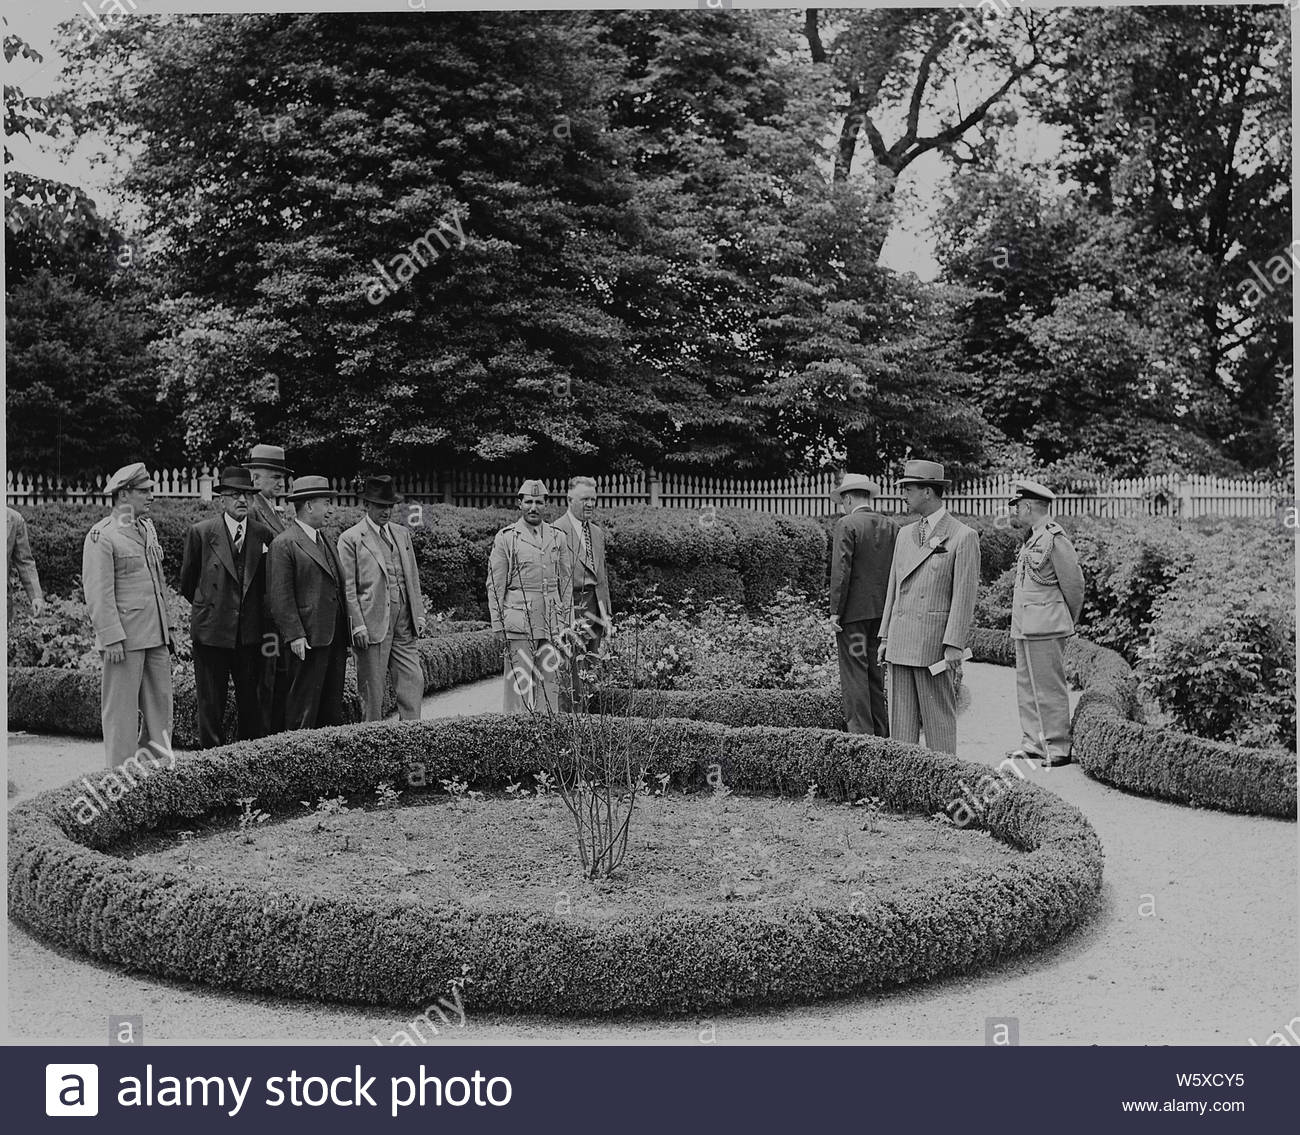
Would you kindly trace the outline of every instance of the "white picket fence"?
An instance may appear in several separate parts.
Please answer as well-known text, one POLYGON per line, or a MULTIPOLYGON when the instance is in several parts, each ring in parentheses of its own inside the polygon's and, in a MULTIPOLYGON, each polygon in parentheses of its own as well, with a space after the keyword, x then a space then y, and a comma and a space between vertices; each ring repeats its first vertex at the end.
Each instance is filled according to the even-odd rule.
MULTIPOLYGON (((1271 516, 1279 507, 1294 505, 1295 487, 1283 482, 1192 476, 1113 480, 1058 495, 1056 510, 1059 514, 1121 517, 1226 515, 1231 516, 1271 516)), ((761 481, 751 481, 645 471, 596 477, 602 507, 648 506, 681 509, 740 508, 794 516, 819 516, 836 511, 828 495, 840 477, 830 472, 761 481)), ((512 507, 521 479, 518 475, 461 471, 397 478, 398 491, 411 500, 475 507, 512 507)), ((5 474, 8 503, 18 506, 55 502, 107 504, 101 484, 76 483, 19 471, 5 474)), ((995 515, 1005 511, 1016 473, 956 483, 945 496, 950 510, 962 515, 995 515)), ((215 470, 203 468, 154 471, 156 497, 211 499, 215 470)), ((885 512, 902 512, 906 505, 896 480, 883 480, 879 506, 885 512)), ((355 505, 360 501, 360 479, 331 477, 340 504, 355 505)), ((568 476, 542 477, 556 500, 564 495, 568 476)))

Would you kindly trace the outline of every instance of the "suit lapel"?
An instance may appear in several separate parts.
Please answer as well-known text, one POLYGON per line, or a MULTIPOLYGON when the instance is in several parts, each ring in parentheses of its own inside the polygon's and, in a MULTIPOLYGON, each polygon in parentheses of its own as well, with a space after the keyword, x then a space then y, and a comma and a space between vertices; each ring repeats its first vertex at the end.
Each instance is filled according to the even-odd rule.
POLYGON ((376 535, 368 523, 361 521, 361 535, 363 544, 369 549, 377 561, 381 571, 387 581, 387 558, 382 539, 376 535))
POLYGON ((246 592, 257 571, 262 554, 262 547, 264 543, 262 529, 254 530, 251 523, 246 523, 245 532, 243 590, 246 592))
POLYGON ((934 551, 930 542, 936 537, 946 537, 949 533, 949 526, 951 519, 951 514, 946 512, 940 520, 929 532, 926 543, 918 548, 916 544, 915 525, 908 529, 907 534, 904 538, 910 546, 908 550, 912 557, 905 569, 901 574, 900 579, 905 579, 923 563, 934 551))
POLYGON ((318 530, 316 541, 312 539, 295 520, 293 527, 295 537, 298 541, 323 570, 337 581, 337 577, 330 560, 322 545, 324 538, 318 530))
POLYGON ((235 562, 232 544, 224 517, 218 517, 216 524, 210 535, 210 544, 213 548, 217 557, 235 581, 239 583, 239 572, 235 562))

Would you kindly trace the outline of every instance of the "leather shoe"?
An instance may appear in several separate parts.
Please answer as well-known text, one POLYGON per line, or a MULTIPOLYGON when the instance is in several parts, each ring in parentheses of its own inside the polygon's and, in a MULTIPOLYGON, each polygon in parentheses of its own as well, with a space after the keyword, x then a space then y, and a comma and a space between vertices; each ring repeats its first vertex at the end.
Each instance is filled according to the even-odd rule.
POLYGON ((1071 756, 1066 755, 1062 756, 1056 756, 1049 758, 1040 758, 1041 766, 1047 768, 1052 768, 1061 767, 1073 763, 1071 756))

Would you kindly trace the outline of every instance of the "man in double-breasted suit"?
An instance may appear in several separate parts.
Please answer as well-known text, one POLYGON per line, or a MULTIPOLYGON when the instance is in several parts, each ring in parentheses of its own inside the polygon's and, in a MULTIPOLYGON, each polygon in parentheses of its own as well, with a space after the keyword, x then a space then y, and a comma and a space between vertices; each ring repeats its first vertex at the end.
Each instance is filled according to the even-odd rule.
POLYGON ((956 753, 956 682, 973 617, 980 572, 978 533, 954 519, 946 510, 942 495, 949 482, 940 463, 922 460, 907 461, 900 482, 910 510, 920 519, 899 532, 893 553, 880 632, 879 658, 889 663, 889 703, 890 737, 916 744, 923 729, 929 749, 956 753))
POLYGON ((423 692, 423 673, 416 644, 425 627, 424 605, 410 531, 390 521, 397 498, 392 476, 371 476, 365 482, 362 498, 365 517, 340 536, 338 550, 357 672, 357 683, 365 721, 381 721, 385 678, 392 677, 400 719, 419 719, 423 692))
POLYGON ((329 520, 332 491, 325 476, 307 476, 294 479, 287 500, 295 507, 295 518, 271 543, 267 583, 272 615, 288 661, 288 686, 285 710, 285 728, 293 730, 341 723, 344 682, 349 636, 342 570, 333 541, 322 530, 329 520))
MULTIPOLYGON (((249 516, 270 530, 272 537, 279 535, 292 521, 292 509, 279 505, 285 493, 287 479, 291 473, 282 447, 268 444, 255 444, 244 466, 250 470, 257 490, 249 504, 249 516)), ((261 695, 267 731, 275 734, 285 728, 285 703, 289 682, 287 657, 280 649, 273 622, 268 618, 264 633, 264 656, 261 695)))
POLYGON ((162 561, 164 553, 149 515, 153 483, 143 463, 135 463, 118 470, 105 485, 113 504, 112 514, 93 525, 83 543, 83 586, 102 660, 102 725, 108 768, 116 768, 136 756, 138 747, 154 760, 172 756, 173 709, 171 663, 175 647, 166 598, 162 561))
POLYGON ((893 522, 870 506, 880 491, 878 484, 862 474, 846 474, 831 496, 846 512, 837 523, 833 537, 830 589, 831 624, 836 633, 842 696, 848 732, 889 736, 889 728, 882 669, 878 656, 880 627, 897 529, 893 522))
POLYGON ((605 534, 602 526, 594 522, 597 488, 595 480, 584 475, 570 479, 568 494, 568 508, 553 525, 565 535, 572 561, 573 627, 568 652, 569 680, 563 684, 560 694, 562 707, 584 708, 587 699, 580 673, 588 663, 588 656, 598 654, 611 628, 611 604, 605 556, 605 534))
POLYGON ((11 573, 16 570, 21 584, 28 597, 35 615, 41 615, 45 605, 37 568, 30 546, 26 522, 23 516, 14 509, 6 506, 7 527, 6 546, 6 572, 11 573))
POLYGON ((273 536, 270 530, 249 516, 249 502, 257 492, 248 469, 236 466, 224 468, 216 488, 220 514, 192 525, 186 534, 179 588, 192 605, 191 626, 200 749, 223 744, 222 732, 229 685, 234 684, 239 739, 257 738, 267 732, 261 688, 265 666, 262 652, 266 598, 265 556, 273 536))
POLYGON ((1049 509, 1056 496, 1049 488, 1031 480, 1015 481, 1010 502, 1019 523, 1030 530, 1015 565, 1011 635, 1016 649, 1018 710, 1022 729, 1021 747, 1010 755, 1014 758, 1038 758, 1049 768, 1071 762, 1070 707, 1064 660, 1064 644, 1073 633, 1083 605, 1084 584, 1077 553, 1061 526, 1050 518, 1049 509))
POLYGON ((541 519, 547 495, 546 486, 539 480, 524 481, 517 496, 522 518, 497 532, 490 555, 486 585, 491 626, 505 638, 505 713, 533 712, 554 713, 560 708, 558 698, 558 672, 563 664, 562 646, 571 633, 573 605, 572 592, 573 567, 567 539, 559 530, 541 519))

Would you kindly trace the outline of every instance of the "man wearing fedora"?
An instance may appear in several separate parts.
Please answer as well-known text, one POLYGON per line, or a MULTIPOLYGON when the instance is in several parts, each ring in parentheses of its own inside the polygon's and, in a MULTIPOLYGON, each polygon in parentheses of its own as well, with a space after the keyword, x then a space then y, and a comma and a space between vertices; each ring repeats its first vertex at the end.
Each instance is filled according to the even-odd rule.
POLYGON ((391 523, 392 510, 398 499, 392 476, 370 476, 364 484, 362 503, 365 516, 339 537, 338 554, 343 573, 344 590, 356 663, 358 689, 365 721, 381 721, 386 676, 392 680, 401 720, 419 719, 423 692, 423 673, 416 644, 425 627, 424 605, 411 535, 405 527, 391 523))
POLYGON ((116 768, 137 755, 137 746, 155 758, 172 755, 173 697, 171 665, 176 645, 166 600, 162 548, 150 516, 153 482, 143 462, 137 462, 117 470, 105 485, 114 511, 91 527, 83 544, 82 578, 85 595, 102 660, 102 725, 108 768, 116 768))
POLYGON ((265 709, 260 690, 265 667, 262 651, 266 597, 265 557, 274 534, 250 515, 250 501, 258 494, 249 469, 236 466, 224 468, 216 488, 220 514, 193 524, 186 533, 179 590, 192 603, 191 626, 200 749, 221 745, 229 684, 234 684, 238 739, 258 738, 266 733, 265 709))
MULTIPOLYGON (((252 447, 248 460, 244 464, 251 472, 257 491, 250 502, 249 517, 269 529, 273 536, 279 535, 292 520, 292 514, 287 507, 282 512, 280 502, 285 493, 287 479, 292 473, 286 462, 284 447, 267 444, 257 444, 252 447)), ((285 704, 289 682, 287 656, 279 649, 280 643, 272 621, 269 617, 264 629, 263 650, 264 660, 260 694, 267 731, 273 733, 285 729, 285 704)))
POLYGON ((605 534, 602 526, 594 522, 597 488, 596 480, 586 476, 575 476, 570 481, 568 491, 568 507, 554 524, 566 537, 573 566, 572 588, 574 608, 573 634, 568 653, 569 676, 560 695, 562 708, 576 707, 580 710, 586 705, 586 699, 581 675, 589 656, 598 654, 611 626, 611 604, 605 554, 605 534))
POLYGON ((288 686, 285 708, 285 728, 292 730, 340 723, 349 636, 342 569, 333 542, 322 530, 329 520, 332 491, 325 476, 296 477, 286 498, 295 508, 295 517, 271 543, 267 585, 272 615, 288 662, 288 686))
POLYGON ((878 657, 880 627, 897 530, 894 523, 871 506, 881 490, 878 484, 864 475, 849 473, 830 495, 844 511, 834 530, 830 584, 831 624, 836 633, 840 677, 847 732, 889 736, 889 726, 882 667, 878 657))
POLYGON ((889 663, 888 687, 890 736, 896 740, 917 744, 922 730, 929 749, 956 753, 956 683, 972 621, 980 574, 980 553, 977 532, 953 518, 944 505, 943 494, 949 482, 941 463, 909 459, 899 480, 910 511, 920 519, 899 531, 892 558, 881 625, 878 658, 889 663))
POLYGON ((562 532, 542 520, 541 511, 547 499, 547 487, 537 479, 523 482, 517 496, 521 519, 497 532, 490 555, 486 586, 491 627, 505 638, 505 713, 539 712, 554 713, 560 709, 558 698, 558 672, 563 664, 563 646, 571 631, 573 608, 572 584, 573 570, 568 541, 562 532))
POLYGON ((1022 733, 1021 747, 1011 754, 1013 758, 1039 758, 1046 767, 1057 767, 1071 762, 1070 711, 1063 650, 1075 627, 1083 606, 1084 584, 1077 553, 1062 528, 1048 513, 1056 494, 1035 480, 1014 481, 1010 503, 1019 525, 1029 530, 1015 567, 1011 635, 1016 649, 1017 697, 1022 733))

